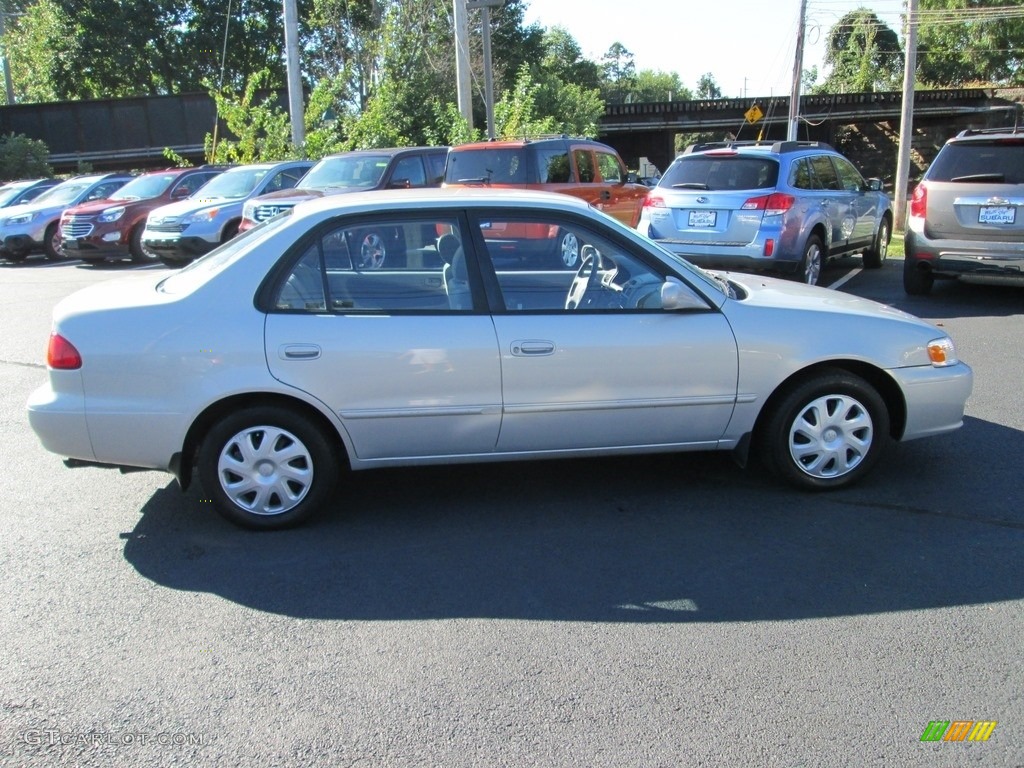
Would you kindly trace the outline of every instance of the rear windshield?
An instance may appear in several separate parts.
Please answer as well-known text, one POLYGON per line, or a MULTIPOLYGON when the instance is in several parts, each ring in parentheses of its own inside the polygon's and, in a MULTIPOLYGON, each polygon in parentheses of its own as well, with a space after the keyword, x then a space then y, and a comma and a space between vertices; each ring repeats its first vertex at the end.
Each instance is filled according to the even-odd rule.
POLYGON ((445 181, 451 184, 522 184, 531 183, 532 174, 528 172, 527 149, 519 147, 493 148, 478 150, 455 151, 449 152, 445 181))
POLYGON ((739 155, 717 156, 704 155, 678 158, 664 174, 660 183, 661 188, 697 189, 713 191, 720 190, 744 190, 773 188, 777 185, 779 168, 778 163, 772 159, 739 155))
POLYGON ((936 181, 975 182, 981 183, 990 182, 1017 184, 1024 183, 1024 137, 1012 140, 955 142, 945 145, 931 165, 926 175, 926 179, 936 181))

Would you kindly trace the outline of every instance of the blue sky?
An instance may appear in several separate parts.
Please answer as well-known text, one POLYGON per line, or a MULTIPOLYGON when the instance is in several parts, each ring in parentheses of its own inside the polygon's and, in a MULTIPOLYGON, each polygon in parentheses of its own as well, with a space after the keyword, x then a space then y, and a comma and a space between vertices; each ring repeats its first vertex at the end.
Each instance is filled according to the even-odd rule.
MULTIPOLYGON (((636 68, 678 72, 683 84, 693 90, 702 74, 712 72, 725 97, 789 95, 795 59, 800 0, 734 0, 728 2, 709 0, 590 0, 527 0, 526 24, 537 22, 546 27, 563 26, 572 34, 587 57, 597 61, 616 41, 633 53, 636 68)), ((904 7, 904 0, 808 0, 807 23, 803 69, 816 65, 823 71, 824 40, 830 28, 847 12, 861 6, 867 7, 902 38, 900 15, 904 7)))

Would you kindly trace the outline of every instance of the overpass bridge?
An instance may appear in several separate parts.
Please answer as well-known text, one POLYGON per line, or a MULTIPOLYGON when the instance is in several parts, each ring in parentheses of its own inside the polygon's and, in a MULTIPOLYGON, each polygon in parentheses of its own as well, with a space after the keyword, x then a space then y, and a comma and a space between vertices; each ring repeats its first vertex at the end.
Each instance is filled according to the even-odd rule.
MULTIPOLYGON (((212 131, 216 117, 215 103, 206 92, 189 94, 0 106, 0 134, 20 134, 43 141, 50 150, 50 162, 57 173, 73 173, 85 164, 97 171, 166 166, 165 147, 196 164, 203 162, 204 139, 212 131)), ((599 138, 617 149, 632 169, 644 155, 663 170, 675 155, 675 136, 679 133, 713 132, 740 138, 785 138, 788 120, 789 96, 781 97, 678 101, 608 105, 599 124, 599 138), (744 116, 755 104, 764 116, 752 125, 744 116)), ((800 138, 826 141, 841 147, 850 127, 862 128, 870 143, 885 143, 884 135, 898 135, 902 96, 899 92, 806 95, 800 98, 800 138)), ((922 148, 929 141, 940 143, 959 128, 1010 124, 1022 93, 979 89, 916 92, 915 96, 915 135, 920 134, 922 148), (929 125, 936 135, 928 139, 929 125)), ((287 111, 286 93, 266 94, 287 111)), ((229 135, 221 122, 218 135, 229 135)))

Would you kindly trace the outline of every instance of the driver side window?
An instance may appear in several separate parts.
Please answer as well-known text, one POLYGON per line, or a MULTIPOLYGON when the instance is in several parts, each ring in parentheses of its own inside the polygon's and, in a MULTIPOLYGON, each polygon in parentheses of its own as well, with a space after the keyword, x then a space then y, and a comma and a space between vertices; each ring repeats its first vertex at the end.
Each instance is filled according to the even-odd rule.
POLYGON ((486 249, 482 256, 493 270, 505 311, 515 312, 564 313, 582 311, 623 312, 661 310, 662 275, 620 245, 583 226, 556 221, 544 216, 480 220, 479 225, 486 249))

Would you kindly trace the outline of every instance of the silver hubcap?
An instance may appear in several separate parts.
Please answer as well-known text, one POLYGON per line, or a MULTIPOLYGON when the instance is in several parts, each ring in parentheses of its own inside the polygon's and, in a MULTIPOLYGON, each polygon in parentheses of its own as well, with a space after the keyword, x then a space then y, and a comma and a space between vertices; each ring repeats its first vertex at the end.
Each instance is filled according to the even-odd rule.
POLYGON ((889 244, 889 234, 887 226, 884 225, 880 231, 879 236, 878 253, 880 261, 884 261, 887 256, 887 252, 889 244))
POLYGON ((562 237, 560 249, 562 260, 566 267, 575 267, 577 263, 579 254, 579 243, 577 237, 572 233, 567 233, 562 237))
POLYGON ((256 426, 241 431, 228 440, 221 452, 218 463, 218 477, 222 489, 236 505, 254 514, 263 515, 276 515, 289 511, 300 503, 308 493, 313 480, 313 462, 309 451, 294 435, 278 427, 256 426))
POLYGON ((815 244, 808 249, 805 256, 804 275, 805 282, 810 285, 816 285, 820 276, 821 266, 821 251, 819 246, 815 244))
POLYGON ((867 409, 859 402, 850 396, 837 394, 820 397, 806 405, 798 415, 791 427, 789 437, 789 452, 798 467, 811 477, 820 478, 833 478, 843 476, 857 467, 868 454, 873 438, 873 424, 867 409))
POLYGON ((375 233, 369 233, 362 240, 360 255, 361 267, 365 269, 380 269, 384 264, 386 256, 386 248, 383 240, 379 234, 375 233))

